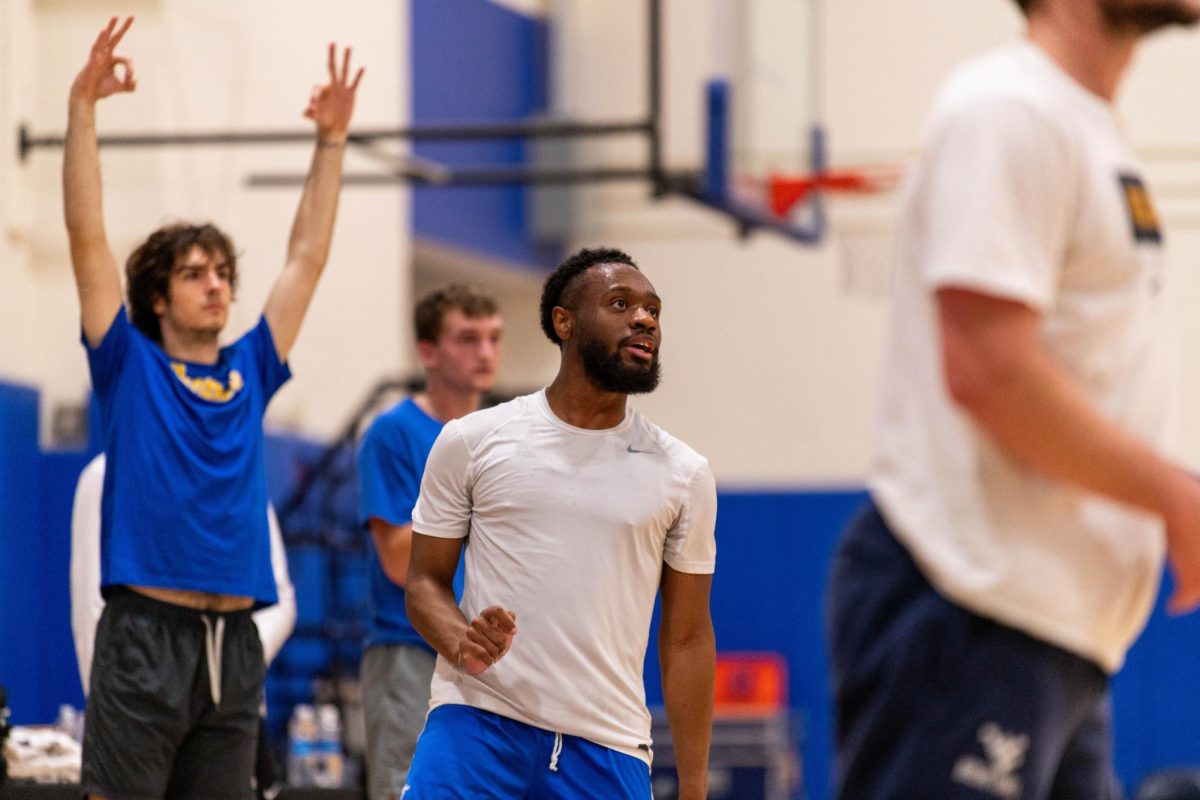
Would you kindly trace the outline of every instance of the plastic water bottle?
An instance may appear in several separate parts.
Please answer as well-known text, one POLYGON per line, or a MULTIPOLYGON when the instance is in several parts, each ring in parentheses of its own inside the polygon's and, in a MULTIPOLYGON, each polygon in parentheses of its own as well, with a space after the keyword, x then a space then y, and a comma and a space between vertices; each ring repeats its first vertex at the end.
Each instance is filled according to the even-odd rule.
POLYGON ((319 734, 316 712, 313 706, 306 704, 299 704, 294 709, 289 725, 289 737, 286 769, 288 786, 314 786, 315 764, 319 734))
POLYGON ((319 734, 317 744, 318 764, 314 777, 314 784, 321 788, 340 788, 344 786, 345 760, 341 739, 342 729, 340 714, 336 706, 331 704, 321 704, 318 709, 318 718, 319 734))
POLYGON ((71 704, 62 704, 59 708, 59 712, 56 724, 56 728, 78 742, 82 743, 84 722, 84 712, 76 709, 71 704))

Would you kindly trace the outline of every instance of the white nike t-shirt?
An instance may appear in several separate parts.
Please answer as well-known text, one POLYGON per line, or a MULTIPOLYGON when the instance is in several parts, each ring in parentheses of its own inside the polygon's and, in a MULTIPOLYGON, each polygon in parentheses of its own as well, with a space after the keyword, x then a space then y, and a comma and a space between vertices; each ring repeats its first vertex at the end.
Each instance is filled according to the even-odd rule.
POLYGON ((1129 433, 1156 446, 1164 441, 1172 384, 1160 230, 1138 167, 1112 107, 1069 77, 1035 45, 1023 40, 970 62, 953 75, 938 97, 921 160, 904 197, 892 320, 877 422, 877 456, 870 484, 886 519, 935 587, 958 604, 1089 659, 1114 672, 1148 617, 1157 591, 1166 544, 1159 518, 1032 471, 1009 457, 951 400, 944 384, 935 291, 955 287, 1024 303, 1043 315, 1043 347, 1099 412, 1129 433))
POLYGON ((487 710, 543 729, 578 736, 649 762, 651 741, 642 674, 652 612, 664 562, 679 572, 707 574, 715 569, 715 483, 706 459, 629 408, 619 426, 602 430, 578 429, 556 418, 542 391, 447 423, 430 453, 412 520, 415 533, 446 538, 466 538, 463 613, 471 620, 487 606, 500 605, 517 613, 518 633, 506 657, 474 678, 439 656, 432 684, 431 708, 446 704, 463 704, 487 710))

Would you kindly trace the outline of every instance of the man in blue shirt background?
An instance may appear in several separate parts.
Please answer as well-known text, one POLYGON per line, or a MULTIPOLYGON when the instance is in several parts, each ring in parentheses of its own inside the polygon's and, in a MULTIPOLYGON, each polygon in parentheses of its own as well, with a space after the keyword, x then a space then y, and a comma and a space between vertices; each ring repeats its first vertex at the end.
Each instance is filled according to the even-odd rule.
POLYGON ((425 296, 415 307, 414 322, 418 356, 427 378, 424 390, 398 403, 375 419, 365 434, 358 455, 362 507, 360 516, 371 532, 377 558, 370 560, 369 616, 361 678, 366 726, 369 800, 394 800, 400 796, 427 710, 436 655, 409 623, 405 609, 405 593, 412 534, 411 518, 428 454, 444 424, 478 409, 482 394, 492 388, 500 355, 502 322, 494 299, 461 285, 452 285, 425 296))

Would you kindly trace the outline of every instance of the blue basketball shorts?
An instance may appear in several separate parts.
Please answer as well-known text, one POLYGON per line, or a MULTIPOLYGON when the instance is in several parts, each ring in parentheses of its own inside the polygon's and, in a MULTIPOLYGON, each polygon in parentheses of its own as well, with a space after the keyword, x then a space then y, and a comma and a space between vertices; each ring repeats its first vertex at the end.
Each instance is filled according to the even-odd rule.
POLYGON ((577 737, 561 734, 531 726, 497 714, 465 705, 443 705, 431 710, 421 734, 401 798, 405 800, 575 800, 651 800, 650 772, 645 761, 577 737))
POLYGON ((1112 733, 1108 675, 1091 661, 971 612, 937 594, 872 503, 850 523, 834 559, 827 597, 837 724, 836 796, 842 800, 985 800, 1112 799, 1122 797, 1112 764, 1112 733))

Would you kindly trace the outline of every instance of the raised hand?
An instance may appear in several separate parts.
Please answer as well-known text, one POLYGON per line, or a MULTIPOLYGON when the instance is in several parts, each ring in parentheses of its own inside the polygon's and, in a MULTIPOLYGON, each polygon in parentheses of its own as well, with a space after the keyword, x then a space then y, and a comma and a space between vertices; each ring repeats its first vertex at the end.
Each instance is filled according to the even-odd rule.
POLYGON ((472 621, 464 633, 459 645, 459 667, 471 675, 479 675, 502 658, 509 650, 517 631, 515 613, 498 606, 493 606, 485 609, 472 621))
POLYGON ((137 87, 131 61, 127 58, 116 56, 113 52, 133 22, 133 17, 127 17, 118 29, 118 17, 113 17, 105 29, 101 31, 91 48, 87 62, 74 81, 71 91, 71 98, 94 102, 118 92, 132 92, 137 87))
POLYGON ((349 82, 351 49, 347 47, 343 53, 340 72, 337 65, 336 46, 330 42, 328 55, 329 83, 314 88, 304 115, 316 122, 319 141, 328 142, 341 142, 345 140, 354 106, 356 91, 365 69, 359 68, 352 82, 349 82))

